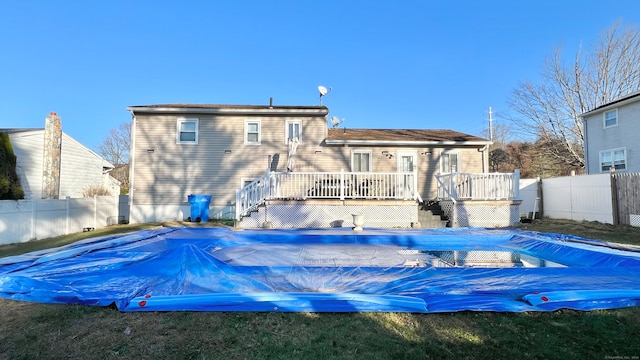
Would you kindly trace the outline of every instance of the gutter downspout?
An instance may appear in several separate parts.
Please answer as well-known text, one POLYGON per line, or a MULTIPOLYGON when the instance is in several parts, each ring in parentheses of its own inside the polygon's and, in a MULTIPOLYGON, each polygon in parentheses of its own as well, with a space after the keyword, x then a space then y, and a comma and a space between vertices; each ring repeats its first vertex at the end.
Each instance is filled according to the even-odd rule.
POLYGON ((486 156, 486 152, 491 144, 493 143, 491 142, 483 147, 476 150, 482 153, 482 173, 486 173, 488 168, 488 157, 486 156))

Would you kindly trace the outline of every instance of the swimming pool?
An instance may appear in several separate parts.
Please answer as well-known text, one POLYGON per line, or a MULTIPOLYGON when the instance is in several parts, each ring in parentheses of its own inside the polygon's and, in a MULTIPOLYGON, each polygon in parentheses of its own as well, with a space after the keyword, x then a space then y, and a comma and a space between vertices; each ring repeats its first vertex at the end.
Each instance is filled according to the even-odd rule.
POLYGON ((356 232, 346 229, 265 229, 240 231, 227 228, 191 228, 175 227, 157 229, 116 236, 93 238, 63 247, 0 259, 0 297, 35 302, 105 306, 113 304, 121 311, 248 311, 337 312, 393 311, 418 313, 464 311, 549 311, 565 308, 584 310, 639 306, 640 299, 640 249, 575 237, 510 229, 437 229, 367 230, 356 232))

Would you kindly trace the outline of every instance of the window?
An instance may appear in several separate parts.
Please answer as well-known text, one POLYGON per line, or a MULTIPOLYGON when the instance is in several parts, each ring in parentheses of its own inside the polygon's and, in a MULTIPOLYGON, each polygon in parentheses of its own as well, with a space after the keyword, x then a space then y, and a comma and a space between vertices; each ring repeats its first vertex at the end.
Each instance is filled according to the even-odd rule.
POLYGON ((198 127, 199 119, 188 119, 182 118, 177 120, 177 134, 176 143, 181 144, 198 144, 198 127))
POLYGON ((451 152, 443 152, 441 155, 441 173, 451 173, 460 171, 458 164, 458 154, 451 152))
POLYGON ((626 149, 617 149, 602 151, 600 153, 601 172, 606 172, 613 168, 613 169, 622 171, 626 170, 626 149))
POLYGON ((371 151, 355 150, 352 153, 352 172, 371 172, 371 151))
POLYGON ((608 111, 604 113, 604 128, 612 127, 618 125, 617 118, 617 109, 613 109, 615 110, 608 111))
POLYGON ((245 144, 250 144, 259 145, 261 140, 260 127, 260 121, 251 121, 247 120, 245 123, 245 144))
POLYGON ((297 137, 299 142, 301 142, 301 129, 302 129, 301 125, 301 121, 287 121, 286 124, 286 130, 285 128, 286 133, 285 135, 286 143, 288 144, 290 140, 296 137, 297 137))
POLYGON ((400 160, 400 169, 398 169, 402 172, 413 172, 414 170, 414 156, 410 155, 401 155, 400 160))

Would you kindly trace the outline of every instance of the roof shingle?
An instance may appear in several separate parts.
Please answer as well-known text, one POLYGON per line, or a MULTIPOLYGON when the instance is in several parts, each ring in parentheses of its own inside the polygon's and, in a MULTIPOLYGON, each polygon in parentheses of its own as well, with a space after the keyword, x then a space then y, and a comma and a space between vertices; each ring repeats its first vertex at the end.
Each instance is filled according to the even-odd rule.
POLYGON ((327 140, 342 140, 346 141, 351 140, 374 141, 406 141, 429 142, 488 142, 488 140, 479 137, 451 130, 399 129, 347 129, 333 128, 328 131, 327 140))

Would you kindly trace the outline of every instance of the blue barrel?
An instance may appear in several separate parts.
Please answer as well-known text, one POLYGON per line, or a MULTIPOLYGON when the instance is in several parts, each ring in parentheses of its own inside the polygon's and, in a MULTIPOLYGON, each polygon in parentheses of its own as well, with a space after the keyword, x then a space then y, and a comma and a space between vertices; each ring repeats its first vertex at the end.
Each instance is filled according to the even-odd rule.
POLYGON ((202 221, 207 223, 209 219, 209 207, 211 200, 212 195, 202 195, 192 194, 188 196, 188 201, 190 205, 190 216, 188 220, 192 222, 198 222, 202 221))

